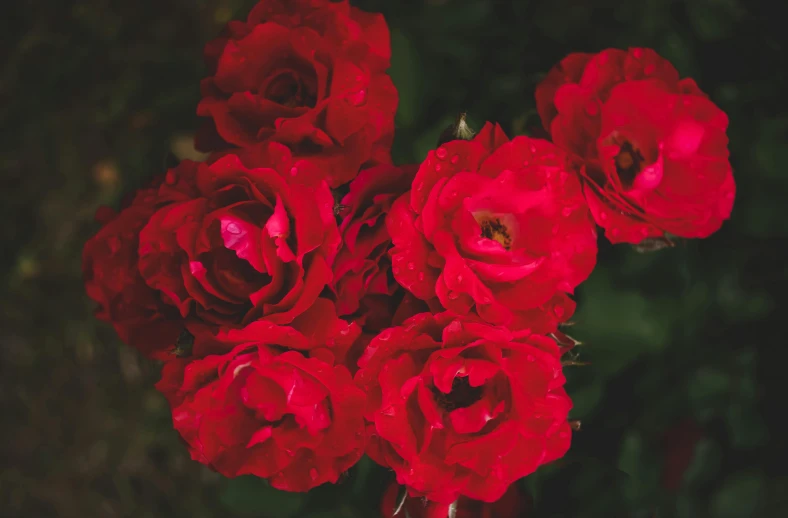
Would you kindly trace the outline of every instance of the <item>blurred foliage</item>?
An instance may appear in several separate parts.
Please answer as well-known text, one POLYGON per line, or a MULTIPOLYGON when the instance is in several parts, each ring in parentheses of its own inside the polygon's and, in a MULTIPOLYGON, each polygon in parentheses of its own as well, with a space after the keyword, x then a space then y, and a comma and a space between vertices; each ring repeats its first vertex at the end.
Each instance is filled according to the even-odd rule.
MULTIPOLYGON (((500 121, 510 136, 540 132, 531 92, 552 65, 569 52, 638 45, 654 48, 700 85, 730 115, 730 148, 738 189, 732 220, 712 238, 645 255, 600 241, 599 267, 578 293, 579 308, 571 334, 586 343, 578 350, 592 366, 568 368, 569 391, 577 403, 572 415, 583 423, 566 458, 523 480, 522 487, 533 495, 539 517, 747 518, 784 516, 788 500, 787 445, 781 438, 787 353, 775 317, 787 283, 788 218, 783 204, 788 192, 788 112, 784 21, 766 1, 733 0, 556 0, 548 1, 439 0, 357 0, 358 7, 385 13, 392 31, 392 75, 401 93, 394 156, 401 163, 421 160, 444 127, 462 110, 477 129, 486 120, 500 121)), ((91 217, 99 203, 117 204, 123 195, 163 169, 166 155, 194 156, 189 142, 202 73, 201 48, 227 20, 244 16, 252 0, 72 0, 24 0, 3 12, 0 51, 0 171, 3 181, 0 228, 3 293, 0 299, 0 398, 4 424, 0 429, 0 503, 3 516, 265 517, 370 518, 392 474, 364 460, 337 487, 322 487, 305 496, 280 493, 253 479, 224 480, 191 461, 172 430, 166 402, 151 388, 158 368, 120 345, 109 327, 92 320, 79 275, 81 245, 97 228, 91 217)))

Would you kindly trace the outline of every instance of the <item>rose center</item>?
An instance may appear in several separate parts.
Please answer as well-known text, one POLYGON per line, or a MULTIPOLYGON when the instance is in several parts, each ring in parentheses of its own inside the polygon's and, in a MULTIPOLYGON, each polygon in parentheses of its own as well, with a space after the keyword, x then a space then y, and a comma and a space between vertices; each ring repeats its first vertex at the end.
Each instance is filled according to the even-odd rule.
POLYGON ((472 387, 469 382, 468 377, 458 377, 454 377, 451 390, 447 395, 434 386, 432 390, 437 404, 442 408, 449 412, 459 408, 465 408, 470 406, 480 400, 483 394, 483 386, 472 387))
POLYGON ((267 99, 283 106, 291 108, 306 106, 312 108, 316 104, 315 86, 315 82, 313 78, 304 76, 296 71, 286 71, 279 74, 271 80, 266 86, 264 90, 263 96, 267 99))
POLYGON ((509 250, 511 245, 512 239, 506 226, 498 218, 484 219, 480 224, 481 228, 481 236, 485 238, 494 240, 503 246, 507 250, 509 250))
POLYGON ((619 151, 615 158, 615 164, 617 173, 620 181, 625 188, 630 188, 637 175, 641 170, 642 163, 644 158, 640 151, 632 145, 629 141, 625 141, 620 147, 619 151))

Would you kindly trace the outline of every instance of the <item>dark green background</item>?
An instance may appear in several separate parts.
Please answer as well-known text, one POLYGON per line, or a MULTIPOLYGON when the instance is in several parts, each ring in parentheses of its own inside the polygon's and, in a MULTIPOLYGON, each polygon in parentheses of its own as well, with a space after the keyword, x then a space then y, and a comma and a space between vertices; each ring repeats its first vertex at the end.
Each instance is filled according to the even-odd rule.
MULTIPOLYGON (((593 365, 568 369, 570 391, 583 426, 566 458, 522 483, 537 502, 533 517, 782 517, 788 504, 783 424, 787 356, 776 306, 788 280, 785 257, 788 218, 781 206, 788 196, 785 25, 766 3, 737 0, 683 0, 422 1, 360 0, 355 5, 385 13, 392 31, 393 56, 392 74, 400 92, 395 158, 400 162, 420 160, 455 113, 466 109, 477 128, 485 120, 499 121, 511 136, 539 127, 531 92, 541 76, 566 53, 636 45, 653 47, 701 86, 730 116, 731 154, 738 190, 732 219, 713 238, 646 255, 600 242, 599 266, 578 293, 579 309, 573 334, 586 343, 581 356, 593 365), (666 430, 690 419, 700 426, 702 439, 688 451, 690 465, 677 492, 666 489, 661 481, 665 452, 680 444, 681 434, 665 436, 666 430)), ((253 480, 226 481, 189 460, 171 427, 167 405, 153 389, 158 367, 120 344, 109 326, 94 321, 79 278, 81 245, 98 228, 91 218, 99 203, 117 204, 122 195, 163 170, 167 152, 188 157, 202 70, 201 47, 228 19, 242 17, 252 3, 246 0, 22 0, 0 13, 0 221, 2 292, 0 305, 0 516, 49 517, 370 517, 390 473, 363 462, 339 487, 320 488, 308 497, 278 493, 253 480)))

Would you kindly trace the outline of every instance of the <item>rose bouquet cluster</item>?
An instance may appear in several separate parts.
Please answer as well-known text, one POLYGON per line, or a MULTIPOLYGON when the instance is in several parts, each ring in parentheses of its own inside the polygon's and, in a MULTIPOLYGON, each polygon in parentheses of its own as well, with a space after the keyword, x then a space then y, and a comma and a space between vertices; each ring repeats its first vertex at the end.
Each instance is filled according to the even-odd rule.
MULTIPOLYGON (((494 502, 506 494, 512 483, 567 453, 573 433, 562 365, 572 361, 575 341, 560 331, 574 313, 573 290, 589 276, 596 262, 598 225, 610 241, 655 249, 677 238, 703 238, 716 231, 731 212, 735 189, 728 158, 725 116, 691 79, 681 79, 672 65, 647 48, 568 55, 536 89, 537 108, 551 141, 520 136, 510 139, 497 124, 488 123, 475 134, 461 116, 420 164, 393 166, 390 157, 398 92, 386 72, 390 58, 389 33, 384 17, 328 0, 261 0, 244 21, 231 21, 222 35, 205 47, 209 74, 202 82, 196 147, 211 154, 205 162, 183 161, 128 198, 119 213, 103 207, 96 216, 104 226, 84 247, 84 272, 87 294, 98 303, 97 317, 112 324, 123 341, 164 365, 157 388, 170 402, 174 425, 194 459, 229 477, 254 474, 281 490, 302 491, 336 480, 365 454, 392 470, 410 497, 426 499, 431 516, 447 515, 471 500, 494 502)), ((392 513, 407 507, 402 499, 392 505, 392 513)))

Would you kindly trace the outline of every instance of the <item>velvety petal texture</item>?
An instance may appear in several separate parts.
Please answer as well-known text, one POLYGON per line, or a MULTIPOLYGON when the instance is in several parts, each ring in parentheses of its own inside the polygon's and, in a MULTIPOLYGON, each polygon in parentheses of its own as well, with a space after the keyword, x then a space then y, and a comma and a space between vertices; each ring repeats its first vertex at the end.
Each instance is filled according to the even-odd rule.
POLYGON ((391 275, 391 264, 388 252, 391 247, 391 240, 385 222, 386 217, 396 199, 409 190, 417 169, 416 166, 397 167, 386 165, 381 165, 364 170, 349 184, 349 191, 341 200, 342 220, 339 228, 343 239, 343 246, 336 258, 333 268, 333 288, 337 297, 337 308, 340 315, 352 315, 376 303, 370 299, 392 299, 399 287, 391 275))
POLYGON ((138 268, 138 254, 139 232, 158 209, 169 204, 189 199, 191 188, 188 182, 177 182, 168 176, 154 179, 150 186, 137 192, 118 214, 105 206, 98 211, 97 218, 103 225, 99 232, 86 243, 83 249, 82 266, 86 292, 98 305, 96 312, 97 318, 111 323, 123 341, 150 357, 164 359, 171 355, 177 338, 184 329, 183 323, 179 322, 177 310, 163 301, 159 293, 147 285, 138 268))
POLYGON ((536 90, 537 107, 543 122, 557 146, 571 153, 584 180, 584 191, 594 218, 611 242, 640 243, 647 239, 668 237, 703 238, 715 232, 730 215, 735 197, 735 185, 729 160, 726 116, 698 87, 692 79, 682 79, 670 63, 650 49, 633 48, 628 50, 609 49, 596 54, 571 54, 554 68, 536 90))
POLYGON ((375 461, 394 470, 399 483, 407 486, 411 496, 423 496, 435 502, 449 504, 461 496, 491 502, 501 498, 513 482, 531 473, 539 466, 563 456, 570 444, 571 432, 567 418, 572 403, 565 392, 559 348, 552 339, 525 331, 515 332, 474 319, 459 317, 446 312, 436 315, 426 313, 414 316, 398 327, 386 329, 372 340, 360 362, 355 381, 367 393, 368 454, 375 461))
POLYGON ((173 306, 184 320, 216 327, 240 327, 261 318, 276 324, 287 324, 310 308, 332 277, 330 265, 340 245, 340 238, 333 214, 333 198, 319 168, 307 160, 294 160, 289 149, 278 143, 266 143, 243 151, 240 155, 229 154, 210 164, 186 161, 167 173, 169 181, 176 182, 183 174, 193 178, 193 192, 186 198, 159 208, 139 233, 139 271, 148 286, 159 293, 162 300, 173 306))
POLYGON ((205 151, 217 151, 229 148, 250 146, 268 140, 284 143, 300 156, 308 156, 319 162, 326 178, 333 188, 354 178, 362 164, 388 163, 394 128, 393 124, 398 98, 396 89, 386 72, 390 57, 389 30, 381 14, 366 13, 350 6, 347 1, 313 0, 262 0, 253 8, 246 22, 230 22, 221 37, 207 44, 205 54, 211 75, 201 82, 202 99, 197 108, 198 115, 207 119, 206 126, 198 135, 197 147, 205 151))
POLYGON ((167 397, 171 405, 174 426, 189 447, 192 458, 229 477, 249 474, 268 479, 275 488, 291 491, 306 491, 325 482, 336 482, 339 476, 357 462, 364 450, 364 394, 353 384, 351 376, 345 367, 333 363, 332 356, 311 348, 315 340, 293 327, 277 325, 258 320, 243 329, 220 333, 210 340, 224 344, 228 350, 225 354, 213 354, 192 361, 176 359, 166 363, 157 389, 167 397))
POLYGON ((573 173, 564 153, 547 141, 520 137, 509 141, 497 125, 487 124, 472 141, 451 141, 429 153, 416 174, 411 191, 394 202, 385 221, 394 246, 390 251, 393 275, 398 282, 419 299, 428 300, 437 297, 444 308, 461 315, 475 313, 488 322, 547 334, 570 316, 575 306, 567 295, 591 273, 596 261, 596 231, 578 179, 573 173))

